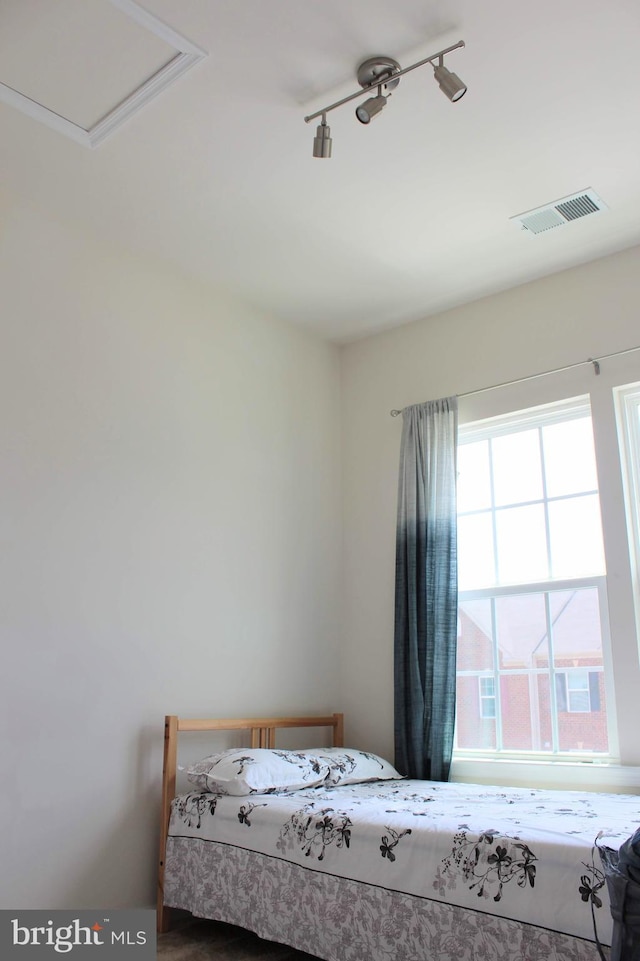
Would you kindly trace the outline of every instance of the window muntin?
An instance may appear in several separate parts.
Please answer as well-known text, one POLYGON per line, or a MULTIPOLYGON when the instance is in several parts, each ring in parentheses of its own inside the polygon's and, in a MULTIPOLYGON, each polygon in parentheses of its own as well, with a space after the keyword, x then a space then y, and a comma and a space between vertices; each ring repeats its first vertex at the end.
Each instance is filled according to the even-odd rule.
POLYGON ((458 695, 456 750, 489 754, 534 752, 549 755, 576 754, 608 755, 609 744, 604 685, 604 647, 606 635, 606 584, 595 458, 588 399, 523 412, 460 428, 458 522, 459 586, 458 695), (483 704, 492 678, 494 716, 483 704))

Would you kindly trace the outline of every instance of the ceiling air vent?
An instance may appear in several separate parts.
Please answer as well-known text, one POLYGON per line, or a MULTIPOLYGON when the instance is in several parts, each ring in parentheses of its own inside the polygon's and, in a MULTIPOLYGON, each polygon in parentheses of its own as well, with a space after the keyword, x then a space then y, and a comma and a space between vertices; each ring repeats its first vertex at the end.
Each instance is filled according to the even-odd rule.
POLYGON ((602 200, 591 188, 561 199, 557 201, 509 218, 520 227, 534 234, 540 233, 566 224, 574 220, 609 209, 602 200))

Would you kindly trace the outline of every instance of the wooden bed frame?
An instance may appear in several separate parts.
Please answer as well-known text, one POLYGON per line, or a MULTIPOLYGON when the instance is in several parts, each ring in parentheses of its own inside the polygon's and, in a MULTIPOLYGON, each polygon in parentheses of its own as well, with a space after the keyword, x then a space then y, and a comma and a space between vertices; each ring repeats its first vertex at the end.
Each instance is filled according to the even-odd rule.
POLYGON ((161 818, 161 829, 158 874, 157 909, 157 930, 165 933, 170 927, 170 909, 164 905, 164 880, 166 847, 171 805, 176 793, 177 755, 178 734, 184 732, 229 731, 238 730, 249 732, 251 748, 274 748, 276 729, 316 727, 331 728, 331 742, 334 747, 344 747, 343 713, 335 713, 324 716, 278 717, 233 719, 184 719, 171 714, 165 717, 161 818))

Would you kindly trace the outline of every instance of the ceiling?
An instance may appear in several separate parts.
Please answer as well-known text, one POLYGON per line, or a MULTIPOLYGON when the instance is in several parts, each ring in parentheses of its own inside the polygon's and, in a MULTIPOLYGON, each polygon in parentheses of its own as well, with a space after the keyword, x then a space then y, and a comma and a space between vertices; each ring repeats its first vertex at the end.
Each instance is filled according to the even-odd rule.
MULTIPOLYGON (((0 189, 131 249, 163 260, 276 316, 341 342, 386 329, 640 243, 640 56, 640 6, 636 0, 536 0, 536 4, 497 0, 263 0, 143 0, 142 6, 208 54, 93 150, 76 143, 5 103, 0 103, 0 189), (351 103, 329 114, 333 140, 332 160, 311 157, 316 121, 305 125, 304 116, 358 89, 354 72, 361 61, 376 53, 394 57, 404 67, 462 39, 467 46, 448 55, 445 64, 468 84, 468 93, 454 105, 442 95, 426 66, 404 76, 383 114, 366 127, 357 123, 351 103), (594 188, 610 209, 536 236, 518 229, 508 218, 586 188, 594 188)), ((107 0, 56 0, 59 17, 51 21, 51 0, 0 0, 0 82, 22 84, 34 100, 55 92, 59 111, 75 111, 86 125, 167 59, 162 42, 140 30, 119 34, 107 0), (82 1, 82 23, 73 8, 82 1)))

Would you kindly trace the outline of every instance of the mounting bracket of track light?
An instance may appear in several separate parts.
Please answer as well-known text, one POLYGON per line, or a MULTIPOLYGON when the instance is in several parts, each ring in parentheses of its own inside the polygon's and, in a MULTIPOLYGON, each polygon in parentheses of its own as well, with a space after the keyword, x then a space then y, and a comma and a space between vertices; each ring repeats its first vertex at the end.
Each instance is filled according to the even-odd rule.
POLYGON ((358 67, 356 76, 361 87, 367 89, 376 86, 383 85, 390 91, 398 86, 400 79, 396 74, 401 70, 400 64, 393 58, 382 56, 376 56, 366 60, 358 67))
POLYGON ((313 156, 319 158, 330 158, 332 153, 332 143, 331 132, 326 120, 327 113, 347 103, 372 91, 376 91, 375 95, 370 97, 356 108, 356 117, 362 124, 367 124, 381 112, 392 92, 398 85, 402 76, 419 67, 430 63, 434 70, 434 76, 444 94, 453 102, 457 102, 466 92, 467 88, 457 75, 450 72, 444 64, 444 56, 455 50, 465 46, 464 40, 459 42, 403 69, 395 59, 380 55, 368 58, 358 66, 356 76, 361 89, 303 118, 307 124, 315 118, 321 117, 321 122, 317 129, 313 144, 313 156))

